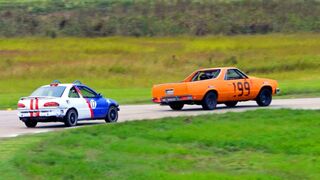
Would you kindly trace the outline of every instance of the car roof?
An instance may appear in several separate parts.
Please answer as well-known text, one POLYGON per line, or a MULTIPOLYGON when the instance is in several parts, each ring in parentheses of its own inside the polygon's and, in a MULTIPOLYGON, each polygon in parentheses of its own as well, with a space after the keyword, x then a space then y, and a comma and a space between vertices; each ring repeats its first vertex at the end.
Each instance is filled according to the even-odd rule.
MULTIPOLYGON (((87 85, 81 84, 76 84, 70 83, 66 83, 60 84, 60 83, 56 86, 62 86, 71 87, 75 85, 81 86, 85 86, 87 85)), ((43 87, 47 87, 52 85, 50 84, 46 85, 42 86, 43 87)))
POLYGON ((220 70, 227 69, 239 69, 235 67, 216 67, 214 68, 207 68, 197 70, 199 71, 204 71, 218 69, 222 69, 220 70))

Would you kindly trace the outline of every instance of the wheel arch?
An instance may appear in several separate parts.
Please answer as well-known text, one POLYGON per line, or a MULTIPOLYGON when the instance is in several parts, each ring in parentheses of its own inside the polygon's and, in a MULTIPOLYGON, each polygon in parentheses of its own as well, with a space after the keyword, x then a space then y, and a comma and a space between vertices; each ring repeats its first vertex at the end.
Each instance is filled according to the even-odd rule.
POLYGON ((265 85, 261 87, 259 91, 259 94, 258 92, 256 99, 258 97, 262 90, 266 89, 271 90, 269 91, 273 94, 272 88, 271 85, 265 85))
POLYGON ((110 109, 110 107, 114 106, 115 107, 119 107, 119 105, 115 103, 110 103, 109 105, 108 103, 108 108, 106 109, 110 109))
POLYGON ((119 104, 118 104, 114 102, 113 102, 109 104, 108 105, 108 106, 106 110, 106 115, 107 115, 109 110, 112 106, 116 108, 118 112, 119 110, 120 112, 119 104))
POLYGON ((114 100, 109 98, 105 98, 107 105, 107 110, 112 106, 114 106, 118 108, 119 106, 119 104, 114 100))
POLYGON ((204 95, 202 98, 203 101, 204 99, 208 93, 212 92, 216 94, 216 98, 218 99, 218 91, 214 89, 209 89, 204 95))
POLYGON ((76 110, 74 111, 78 114, 76 115, 79 116, 78 110, 74 107, 69 108, 66 112, 66 116, 70 110, 76 110))

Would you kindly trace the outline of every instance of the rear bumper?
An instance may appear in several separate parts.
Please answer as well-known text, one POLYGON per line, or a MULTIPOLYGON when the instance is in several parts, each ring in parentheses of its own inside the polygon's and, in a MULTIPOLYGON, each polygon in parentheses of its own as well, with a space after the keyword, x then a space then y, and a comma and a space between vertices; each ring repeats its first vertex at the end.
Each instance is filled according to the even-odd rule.
POLYGON ((43 117, 39 116, 41 117, 20 117, 19 119, 24 122, 29 121, 44 122, 64 122, 64 118, 63 117, 49 116, 51 117, 45 116, 47 117, 43 117))
POLYGON ((56 118, 62 118, 64 117, 66 113, 66 109, 56 108, 51 108, 53 109, 49 109, 31 110, 18 110, 18 117, 21 119, 27 118, 36 119, 42 119, 55 117, 56 118))
POLYGON ((165 105, 176 102, 191 102, 193 101, 193 97, 190 95, 185 95, 183 96, 170 96, 159 98, 153 98, 152 102, 153 101, 155 103, 159 103, 163 105, 165 105))

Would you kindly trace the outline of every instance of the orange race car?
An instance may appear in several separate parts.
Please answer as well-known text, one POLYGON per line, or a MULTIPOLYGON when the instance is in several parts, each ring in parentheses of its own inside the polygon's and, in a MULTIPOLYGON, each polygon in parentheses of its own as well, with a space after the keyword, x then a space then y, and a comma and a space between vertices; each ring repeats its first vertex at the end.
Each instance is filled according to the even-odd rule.
POLYGON ((181 110, 185 104, 191 104, 202 105, 203 109, 207 110, 211 110, 215 109, 216 105, 222 103, 229 107, 234 107, 240 101, 255 100, 259 106, 267 106, 271 104, 273 94, 278 94, 280 91, 276 80, 266 79, 247 76, 247 75, 236 68, 232 67, 224 67, 220 68, 201 69, 194 72, 181 82, 179 83, 173 83, 154 85, 152 89, 153 102, 163 105, 169 105, 174 110, 181 110))

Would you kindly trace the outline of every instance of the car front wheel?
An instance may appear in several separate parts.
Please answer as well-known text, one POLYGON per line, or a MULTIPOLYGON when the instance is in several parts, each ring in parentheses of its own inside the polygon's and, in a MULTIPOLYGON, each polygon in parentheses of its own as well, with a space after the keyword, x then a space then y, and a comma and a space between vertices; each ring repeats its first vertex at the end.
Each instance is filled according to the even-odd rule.
POLYGON ((77 112, 73 109, 72 109, 68 111, 64 119, 65 126, 68 127, 76 126, 77 125, 78 117, 77 112))
POLYGON ((114 106, 110 106, 109 110, 108 111, 107 115, 105 119, 106 122, 109 123, 117 122, 118 118, 118 108, 114 106))
POLYGON ((272 98, 272 92, 268 89, 265 88, 261 90, 256 100, 256 101, 259 106, 269 106, 271 104, 272 98))

